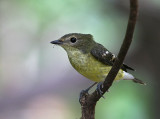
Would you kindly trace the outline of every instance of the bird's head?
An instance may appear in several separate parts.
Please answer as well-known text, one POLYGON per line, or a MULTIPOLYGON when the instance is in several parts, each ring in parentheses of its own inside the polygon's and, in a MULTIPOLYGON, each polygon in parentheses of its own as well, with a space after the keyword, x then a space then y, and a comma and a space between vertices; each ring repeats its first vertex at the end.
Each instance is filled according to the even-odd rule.
POLYGON ((83 52, 84 53, 88 53, 94 45, 95 44, 95 40, 94 42, 92 35, 88 34, 72 33, 68 34, 67 34, 63 36, 59 39, 51 42, 53 44, 59 45, 60 46, 64 48, 67 52, 74 50, 79 50, 83 52))

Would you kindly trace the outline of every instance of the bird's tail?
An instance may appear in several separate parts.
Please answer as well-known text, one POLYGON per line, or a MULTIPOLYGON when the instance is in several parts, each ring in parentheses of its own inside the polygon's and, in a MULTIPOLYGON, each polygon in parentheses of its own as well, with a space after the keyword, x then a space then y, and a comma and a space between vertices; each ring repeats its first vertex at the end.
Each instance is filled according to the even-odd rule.
POLYGON ((131 80, 135 83, 138 83, 144 85, 146 85, 146 83, 141 80, 140 80, 136 78, 135 78, 131 80))
POLYGON ((146 85, 146 83, 141 80, 140 80, 136 78, 131 74, 124 71, 123 72, 124 75, 123 80, 131 80, 135 83, 140 83, 138 84, 146 85))

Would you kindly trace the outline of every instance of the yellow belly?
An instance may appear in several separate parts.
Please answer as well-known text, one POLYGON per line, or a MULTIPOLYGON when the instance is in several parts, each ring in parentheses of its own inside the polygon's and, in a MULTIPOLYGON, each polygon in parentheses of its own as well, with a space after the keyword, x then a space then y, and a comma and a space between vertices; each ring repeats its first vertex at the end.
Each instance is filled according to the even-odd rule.
MULTIPOLYGON (((84 54, 76 52, 69 54, 68 55, 70 62, 75 69, 81 74, 89 79, 93 81, 98 82, 104 81, 105 78, 108 74, 111 68, 111 66, 108 66, 102 63, 93 57, 90 53, 88 54, 84 54)), ((119 80, 123 78, 123 70, 120 69, 115 79, 115 80, 119 80)))

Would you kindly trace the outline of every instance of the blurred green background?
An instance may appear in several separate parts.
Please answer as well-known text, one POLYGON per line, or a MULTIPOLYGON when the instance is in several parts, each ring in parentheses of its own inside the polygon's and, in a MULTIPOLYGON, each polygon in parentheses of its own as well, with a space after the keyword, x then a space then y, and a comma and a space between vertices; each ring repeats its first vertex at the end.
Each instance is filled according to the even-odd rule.
MULTIPOLYGON (((111 51, 116 54, 117 54, 123 40, 128 20, 129 0, 0 0, 0 119, 79 119, 81 114, 80 106, 78 101, 79 93, 81 90, 86 88, 93 83, 82 76, 73 69, 69 62, 65 51, 61 47, 51 45, 50 41, 58 39, 65 34, 74 32, 81 33, 88 33, 93 35, 96 41, 103 44, 111 51)), ((137 77, 147 83, 147 86, 138 85, 129 81, 125 81, 115 82, 113 86, 110 88, 110 92, 105 94, 106 99, 101 99, 96 106, 96 119, 160 119, 160 91, 159 68, 160 64, 159 60, 160 56, 160 27, 160 0, 139 0, 139 16, 132 45, 125 60, 126 63, 136 69, 136 72, 131 72, 137 77)))

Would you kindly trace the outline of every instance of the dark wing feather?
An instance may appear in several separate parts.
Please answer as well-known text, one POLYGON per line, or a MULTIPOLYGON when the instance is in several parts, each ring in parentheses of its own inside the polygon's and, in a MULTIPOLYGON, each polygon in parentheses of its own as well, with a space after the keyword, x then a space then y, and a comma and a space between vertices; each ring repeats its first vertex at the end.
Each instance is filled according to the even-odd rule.
MULTIPOLYGON (((93 48, 92 48, 90 53, 98 60, 107 65, 112 66, 115 60, 116 56, 109 51, 102 45, 97 43, 93 48)), ((123 64, 121 68, 122 70, 127 71, 127 69, 135 71, 134 70, 134 69, 124 64, 123 64)))

